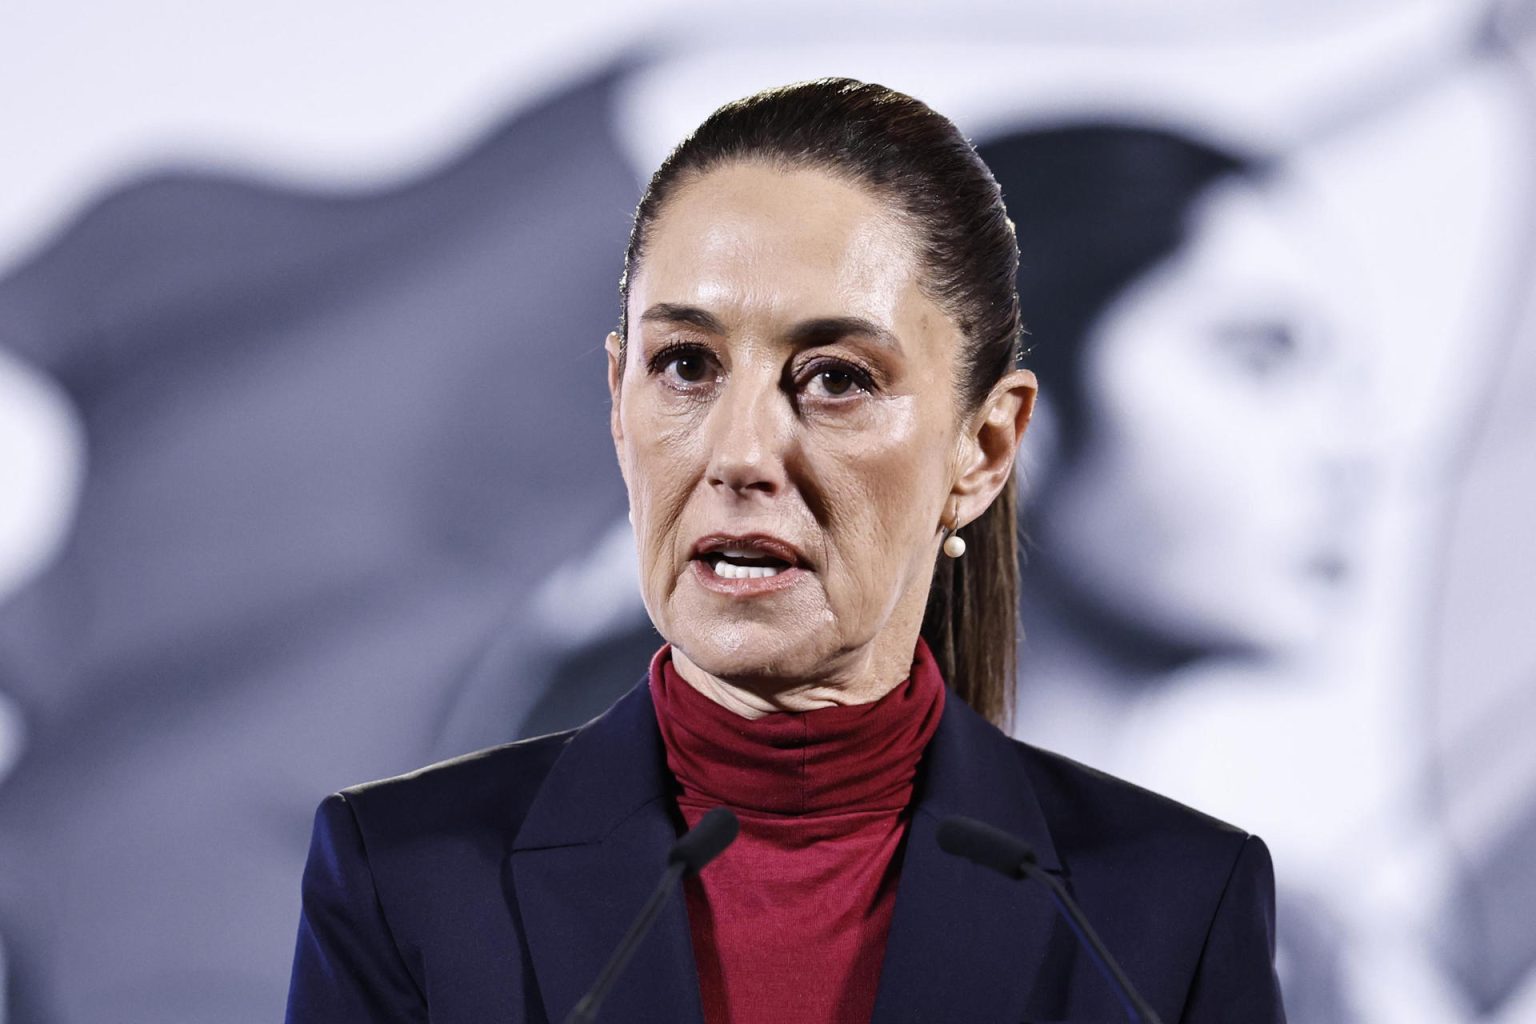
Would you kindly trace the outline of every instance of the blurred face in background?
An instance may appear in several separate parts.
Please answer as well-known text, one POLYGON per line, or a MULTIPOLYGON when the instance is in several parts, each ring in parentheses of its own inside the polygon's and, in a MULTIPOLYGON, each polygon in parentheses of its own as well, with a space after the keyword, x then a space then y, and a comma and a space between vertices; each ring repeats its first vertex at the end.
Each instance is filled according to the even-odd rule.
MULTIPOLYGON (((954 378, 962 338, 951 320, 919 289, 914 240, 882 203, 854 185, 817 171, 735 163, 683 184, 656 218, 630 290, 628 351, 620 362, 616 335, 609 338, 615 441, 629 492, 646 607, 656 627, 681 656, 708 673, 768 691, 788 679, 895 681, 907 675, 954 481, 965 448, 954 378)), ((990 495, 961 516, 978 516, 990 495)))
POLYGON ((1126 287, 1092 324, 1084 340, 1081 436, 1067 457, 1046 457, 1039 490, 1031 494, 1032 561, 1025 575, 1043 574, 1069 604, 1154 642, 1194 653, 1221 650, 1281 654, 1316 639, 1335 594, 1349 573, 1347 485, 1340 443, 1342 383, 1322 265, 1260 186, 1229 176, 1207 188, 1191 208, 1187 244, 1126 287))

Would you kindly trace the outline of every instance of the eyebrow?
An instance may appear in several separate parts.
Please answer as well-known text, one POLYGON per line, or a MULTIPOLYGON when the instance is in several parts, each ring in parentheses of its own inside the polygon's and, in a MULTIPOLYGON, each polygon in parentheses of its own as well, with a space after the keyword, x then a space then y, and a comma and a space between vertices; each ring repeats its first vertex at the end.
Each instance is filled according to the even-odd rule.
POLYGON ((672 303, 657 303, 646 310, 642 315, 641 320, 647 323, 677 323, 688 324, 713 334, 722 335, 726 333, 724 326, 718 318, 702 308, 672 303))
MULTIPOLYGON (((865 318, 854 316, 816 318, 800 322, 789 332, 789 338, 797 348, 830 344, 841 338, 853 335, 865 337, 879 346, 900 353, 902 347, 896 335, 889 330, 865 318)), ((716 335, 723 335, 728 332, 722 322, 708 311, 698 307, 672 303, 657 303, 646 310, 641 317, 643 322, 687 324, 716 335)))
POLYGON ((845 316, 839 317, 818 318, 801 322, 791 332, 790 337, 797 347, 804 347, 829 344, 843 337, 854 335, 866 338, 880 347, 899 353, 902 347, 896 335, 887 329, 862 317, 845 316))

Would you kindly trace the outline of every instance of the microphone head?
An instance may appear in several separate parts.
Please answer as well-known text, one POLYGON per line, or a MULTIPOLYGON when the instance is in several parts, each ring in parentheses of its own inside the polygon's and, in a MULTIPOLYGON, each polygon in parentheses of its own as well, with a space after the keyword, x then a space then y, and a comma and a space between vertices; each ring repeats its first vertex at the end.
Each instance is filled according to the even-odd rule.
POLYGON ((952 816, 941 822, 937 831, 937 842, 945 851, 1001 873, 1010 878, 1022 878, 1024 865, 1037 863, 1036 854, 1027 843, 990 825, 966 817, 952 816))
POLYGON ((688 875, 695 875, 735 840, 739 830, 739 823, 735 813, 723 806, 710 809, 694 827, 676 841, 669 854, 668 864, 683 864, 688 875))

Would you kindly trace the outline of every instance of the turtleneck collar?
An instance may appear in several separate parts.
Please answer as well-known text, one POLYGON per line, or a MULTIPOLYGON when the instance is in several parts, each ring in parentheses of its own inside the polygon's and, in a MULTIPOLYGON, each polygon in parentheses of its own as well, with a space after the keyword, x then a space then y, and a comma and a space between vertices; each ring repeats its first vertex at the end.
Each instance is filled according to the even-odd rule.
POLYGON ((669 645, 662 646, 651 662, 650 687, 667 753, 668 766, 681 785, 680 804, 699 806, 726 805, 739 812, 769 816, 817 816, 876 811, 900 811, 908 805, 920 756, 936 730, 943 710, 946 688, 928 645, 919 637, 908 678, 877 701, 857 705, 824 707, 802 712, 778 712, 756 719, 744 718, 700 693, 675 671, 669 645))

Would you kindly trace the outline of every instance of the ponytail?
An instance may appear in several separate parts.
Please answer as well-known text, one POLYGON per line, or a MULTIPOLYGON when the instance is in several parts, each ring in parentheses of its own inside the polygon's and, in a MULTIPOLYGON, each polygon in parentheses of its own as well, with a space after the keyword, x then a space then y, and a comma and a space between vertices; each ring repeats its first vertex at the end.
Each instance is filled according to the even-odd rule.
POLYGON ((1019 596, 1019 576, 1015 473, 1011 472, 1003 490, 980 517, 960 530, 967 549, 960 559, 940 554, 936 564, 921 632, 944 678, 968 705, 1006 732, 1010 729, 1014 703, 1019 596))

